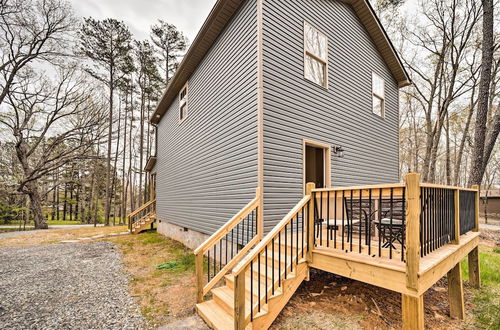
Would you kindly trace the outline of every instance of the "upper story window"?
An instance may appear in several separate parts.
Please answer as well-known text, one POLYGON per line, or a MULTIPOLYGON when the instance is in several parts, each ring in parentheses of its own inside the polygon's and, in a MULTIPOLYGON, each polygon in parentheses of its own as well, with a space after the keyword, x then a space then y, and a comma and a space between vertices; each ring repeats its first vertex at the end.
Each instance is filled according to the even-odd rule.
POLYGON ((386 116, 385 115, 385 84, 384 80, 380 76, 375 73, 372 73, 372 93, 373 113, 382 117, 386 116))
POLYGON ((304 22, 304 50, 305 78, 316 83, 325 88, 328 88, 328 40, 325 34, 322 33, 307 22, 304 22))
POLYGON ((185 120, 188 114, 188 88, 187 84, 186 84, 179 94, 179 121, 181 122, 185 120))

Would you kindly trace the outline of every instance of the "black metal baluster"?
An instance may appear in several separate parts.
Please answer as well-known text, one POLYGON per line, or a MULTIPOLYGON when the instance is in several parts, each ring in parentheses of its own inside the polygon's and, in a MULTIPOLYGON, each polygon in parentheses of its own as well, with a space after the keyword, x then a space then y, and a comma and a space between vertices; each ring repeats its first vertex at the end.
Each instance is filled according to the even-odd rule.
MULTIPOLYGON (((296 221, 296 227, 295 231, 296 231, 295 235, 296 239, 296 251, 295 249, 296 255, 296 264, 298 264, 299 256, 299 214, 300 210, 296 215, 295 217, 296 221)), ((293 223, 293 218, 292 221, 293 223)))
POLYGON ((390 191, 390 228, 389 232, 390 237, 389 242, 389 258, 392 259, 392 255, 393 239, 393 189, 391 186, 390 191))
POLYGON ((245 229, 245 219, 243 219, 242 223, 241 221, 242 227, 242 248, 245 244, 244 245, 245 229))
POLYGON ((378 219, 378 251, 379 257, 381 257, 382 237, 381 229, 382 217, 382 188, 379 188, 379 200, 378 219))
POLYGON ((344 240, 345 232, 345 227, 344 223, 345 217, 345 190, 342 190, 342 227, 342 250, 346 249, 345 248, 344 240))
POLYGON ((207 261, 208 265, 207 274, 207 282, 210 282, 210 250, 211 249, 207 250, 207 261))
POLYGON ((254 234, 255 236, 254 227, 254 210, 252 210, 251 215, 252 232, 251 236, 253 240, 254 234))
POLYGON ((338 231, 337 222, 337 190, 335 190, 334 195, 334 233, 334 238, 333 236, 334 244, 334 248, 337 248, 337 229, 338 231))
POLYGON ((330 226, 329 222, 330 218, 330 191, 328 191, 327 194, 327 229, 326 233, 327 247, 329 247, 330 235, 330 226))
POLYGON ((217 246, 215 243, 214 248, 214 277, 217 273, 217 268, 216 261, 217 253, 215 252, 217 252, 216 248, 217 250, 217 246))
POLYGON ((275 261, 275 256, 274 252, 275 248, 275 244, 274 237, 272 239, 272 284, 271 282, 272 288, 272 296, 274 296, 275 280, 274 279, 275 261))
POLYGON ((225 264, 229 263, 228 262, 228 236, 227 234, 223 237, 225 237, 225 264))
POLYGON ((248 214, 246 218, 247 222, 247 233, 246 231, 247 237, 246 244, 248 244, 250 240, 249 241, 250 235, 250 217, 248 214))
POLYGON ((438 221, 439 229, 439 233, 438 248, 442 246, 442 241, 444 234, 443 235, 444 230, 443 225, 443 206, 442 189, 437 189, 439 204, 437 204, 439 214, 438 221))
POLYGON ((278 267, 278 287, 281 287, 281 230, 278 234, 278 260, 279 258, 278 267))
POLYGON ((231 229, 231 259, 235 258, 234 257, 234 253, 233 255, 234 249, 234 229, 235 228, 231 229))
POLYGON ((426 245, 427 245, 427 254, 430 253, 433 239, 432 236, 432 208, 433 210, 432 203, 432 199, 431 192, 429 188, 425 188, 427 198, 426 213, 427 228, 428 234, 426 245))
POLYGON ((238 223, 236 227, 236 252, 238 255, 239 249, 239 228, 240 224, 238 223))
POLYGON ((353 214, 354 216, 353 207, 353 190, 350 190, 350 208, 348 218, 348 225, 349 231, 348 235, 350 246, 350 250, 352 253, 353 247, 353 214))
POLYGON ((252 258, 250 265, 250 316, 252 322, 253 320, 253 265, 254 261, 252 258))
POLYGON ((362 251, 362 222, 363 224, 362 215, 362 189, 360 189, 359 192, 359 230, 358 245, 359 243, 358 252, 361 253, 362 251))
POLYGON ((437 211, 436 192, 434 188, 430 188, 432 195, 433 218, 432 224, 433 234, 433 242, 431 252, 436 248, 436 243, 438 235, 437 228, 437 211))
POLYGON ((287 270, 288 266, 287 257, 287 247, 288 249, 287 242, 287 226, 285 223, 284 230, 284 237, 285 243, 284 241, 285 248, 284 246, 285 253, 285 257, 284 255, 285 261, 284 278, 287 279, 287 270))
POLYGON ((290 272, 293 272, 293 217, 290 222, 290 262, 291 266, 290 272))
POLYGON ((367 232, 368 238, 367 242, 368 248, 368 255, 371 255, 371 224, 372 206, 372 190, 370 187, 369 192, 369 199, 368 218, 368 223, 367 232))
POLYGON ((404 261, 405 249, 405 241, 406 225, 405 221, 406 211, 405 191, 405 186, 402 189, 402 222, 401 241, 401 261, 404 261))
POLYGON ((219 272, 222 268, 222 240, 223 239, 219 240, 219 272))
POLYGON ((260 312, 261 291, 261 274, 260 270, 261 262, 261 256, 260 252, 258 252, 258 256, 257 260, 258 264, 258 301, 258 312, 260 312))
POLYGON ((323 239, 322 221, 324 221, 323 216, 323 191, 321 191, 320 194, 320 218, 318 222, 318 226, 320 238, 320 246, 323 246, 323 242, 322 237, 323 239))
MULTIPOLYGON (((425 253, 427 239, 426 236, 427 227, 426 226, 426 203, 425 188, 421 186, 421 190, 420 194, 421 196, 420 200, 421 218, 422 218, 421 225, 422 236, 421 243, 421 256, 425 256, 426 252, 425 253)), ((405 228, 405 232, 403 233, 406 233, 406 227, 403 228, 405 228)), ((403 199, 404 204, 405 203, 405 199, 403 199)), ((403 190, 404 194, 405 190, 403 190)), ((405 213, 405 208, 404 211, 405 213)))
POLYGON ((268 302, 268 245, 266 245, 265 248, 265 285, 265 297, 266 305, 268 302))
POLYGON ((302 215, 301 220, 301 233, 302 247, 301 254, 303 259, 304 257, 304 214, 305 206, 303 206, 301 211, 302 215))

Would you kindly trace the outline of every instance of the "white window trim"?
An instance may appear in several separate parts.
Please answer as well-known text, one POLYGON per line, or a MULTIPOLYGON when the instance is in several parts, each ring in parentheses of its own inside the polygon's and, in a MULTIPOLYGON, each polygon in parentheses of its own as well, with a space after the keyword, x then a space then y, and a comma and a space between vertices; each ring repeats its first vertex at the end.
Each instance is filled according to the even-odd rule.
POLYGON ((371 100, 372 106, 372 114, 376 115, 378 117, 386 119, 385 118, 385 79, 383 79, 380 75, 375 72, 372 72, 371 82, 372 96, 372 102, 371 100), (383 84, 384 95, 380 95, 378 94, 374 91, 373 80, 373 76, 376 76, 383 81, 384 85, 383 84), (381 100, 382 102, 381 110, 381 114, 379 115, 374 112, 373 103, 373 97, 375 97, 381 100))
POLYGON ((188 105, 189 99, 189 87, 187 82, 182 89, 180 91, 178 96, 179 100, 179 107, 178 111, 179 115, 179 125, 183 123, 187 118, 189 114, 189 109, 188 105), (184 118, 181 118, 181 110, 182 104, 181 95, 184 90, 186 91, 185 99, 184 102, 185 110, 185 114, 184 118))
POLYGON ((328 85, 329 81, 328 77, 329 69, 328 57, 329 53, 329 41, 328 36, 319 29, 314 25, 304 20, 303 29, 303 57, 304 79, 305 79, 323 88, 328 89, 328 85), (314 54, 307 51, 306 48, 307 41, 306 40, 306 24, 313 28, 319 33, 323 35, 326 39, 326 61, 320 58, 314 54), (310 79, 306 77, 306 57, 308 56, 312 57, 315 60, 325 65, 324 81, 323 84, 318 84, 310 79))

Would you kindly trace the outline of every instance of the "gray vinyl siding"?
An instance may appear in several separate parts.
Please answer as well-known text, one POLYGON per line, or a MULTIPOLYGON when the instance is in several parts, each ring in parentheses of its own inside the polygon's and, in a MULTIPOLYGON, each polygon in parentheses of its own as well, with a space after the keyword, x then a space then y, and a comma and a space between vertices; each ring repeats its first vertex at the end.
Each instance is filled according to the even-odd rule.
POLYGON ((264 197, 265 227, 267 231, 292 208, 303 194, 303 138, 345 147, 345 158, 332 157, 331 182, 334 186, 399 182, 398 92, 397 84, 368 34, 350 6, 338 0, 306 0, 302 1, 266 0, 264 4, 264 180, 264 197), (303 33, 304 19, 328 36, 329 88, 325 89, 304 79, 304 62, 303 33), (372 97, 371 88, 372 72, 378 73, 385 81, 385 119, 372 113, 372 97))
POLYGON ((255 190, 257 186, 257 113, 256 70, 257 64, 256 5, 254 0, 248 0, 233 17, 201 63, 190 78, 188 84, 188 115, 185 121, 179 124, 179 103, 178 99, 172 104, 158 125, 158 156, 155 168, 157 173, 157 212, 159 220, 168 222, 207 234, 211 234, 218 229, 255 196, 255 190))

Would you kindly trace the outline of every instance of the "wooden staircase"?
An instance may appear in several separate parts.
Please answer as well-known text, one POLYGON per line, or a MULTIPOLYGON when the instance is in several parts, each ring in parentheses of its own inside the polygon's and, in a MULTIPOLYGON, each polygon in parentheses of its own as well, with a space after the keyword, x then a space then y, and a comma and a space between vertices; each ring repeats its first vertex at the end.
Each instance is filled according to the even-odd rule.
POLYGON ((150 228, 157 218, 156 211, 156 202, 154 199, 147 202, 131 213, 128 216, 129 231, 133 234, 137 234, 141 232, 150 228))
MULTIPOLYGON (((277 275, 274 281, 274 295, 272 287, 271 268, 268 266, 268 275, 260 274, 260 312, 259 309, 259 297, 258 293, 259 281, 259 276, 258 271, 254 268, 252 279, 249 273, 245 275, 245 329, 267 329, 272 323, 308 274, 308 268, 305 260, 300 260, 291 271, 289 266, 287 270, 287 278, 284 280, 284 269, 282 269, 281 276, 281 286, 279 285, 277 275), (250 317, 250 306, 253 306, 254 317, 250 317), (265 283, 266 279, 268 283, 267 290, 267 301, 266 298, 266 288, 265 283), (250 289, 251 285, 253 287, 252 294, 250 289), (253 297, 251 301, 251 294, 253 297)), ((213 299, 197 304, 196 308, 199 314, 209 326, 215 329, 235 329, 235 323, 234 315, 235 307, 235 276, 231 274, 225 276, 225 285, 211 290, 213 299)), ((277 265, 278 260, 276 255, 274 261, 276 265, 274 268, 275 274, 279 274, 277 265)))
POLYGON ((151 226, 156 220, 156 212, 150 212, 132 224, 132 228, 131 232, 132 234, 136 234, 140 233, 140 232, 148 229, 152 227, 151 226))
MULTIPOLYGON (((215 329, 267 329, 276 318, 300 285, 308 277, 307 250, 307 211, 310 199, 310 195, 303 198, 275 228, 261 240, 257 234, 247 239, 248 244, 241 244, 234 233, 246 233, 241 227, 247 222, 247 228, 254 228, 247 220, 253 210, 259 215, 260 195, 239 213, 195 251, 197 271, 198 302, 196 310, 209 326, 215 329), (227 252, 234 249, 234 245, 240 248, 236 255, 227 252), (205 302, 204 297, 210 293, 212 298, 205 302), (208 268, 208 275, 203 272, 203 268, 208 268), (206 275, 209 282, 204 286, 206 275), (208 258, 208 266, 203 265, 208 258), (221 282, 223 286, 215 286, 221 282)), ((263 225, 256 219, 257 226, 263 225)))

